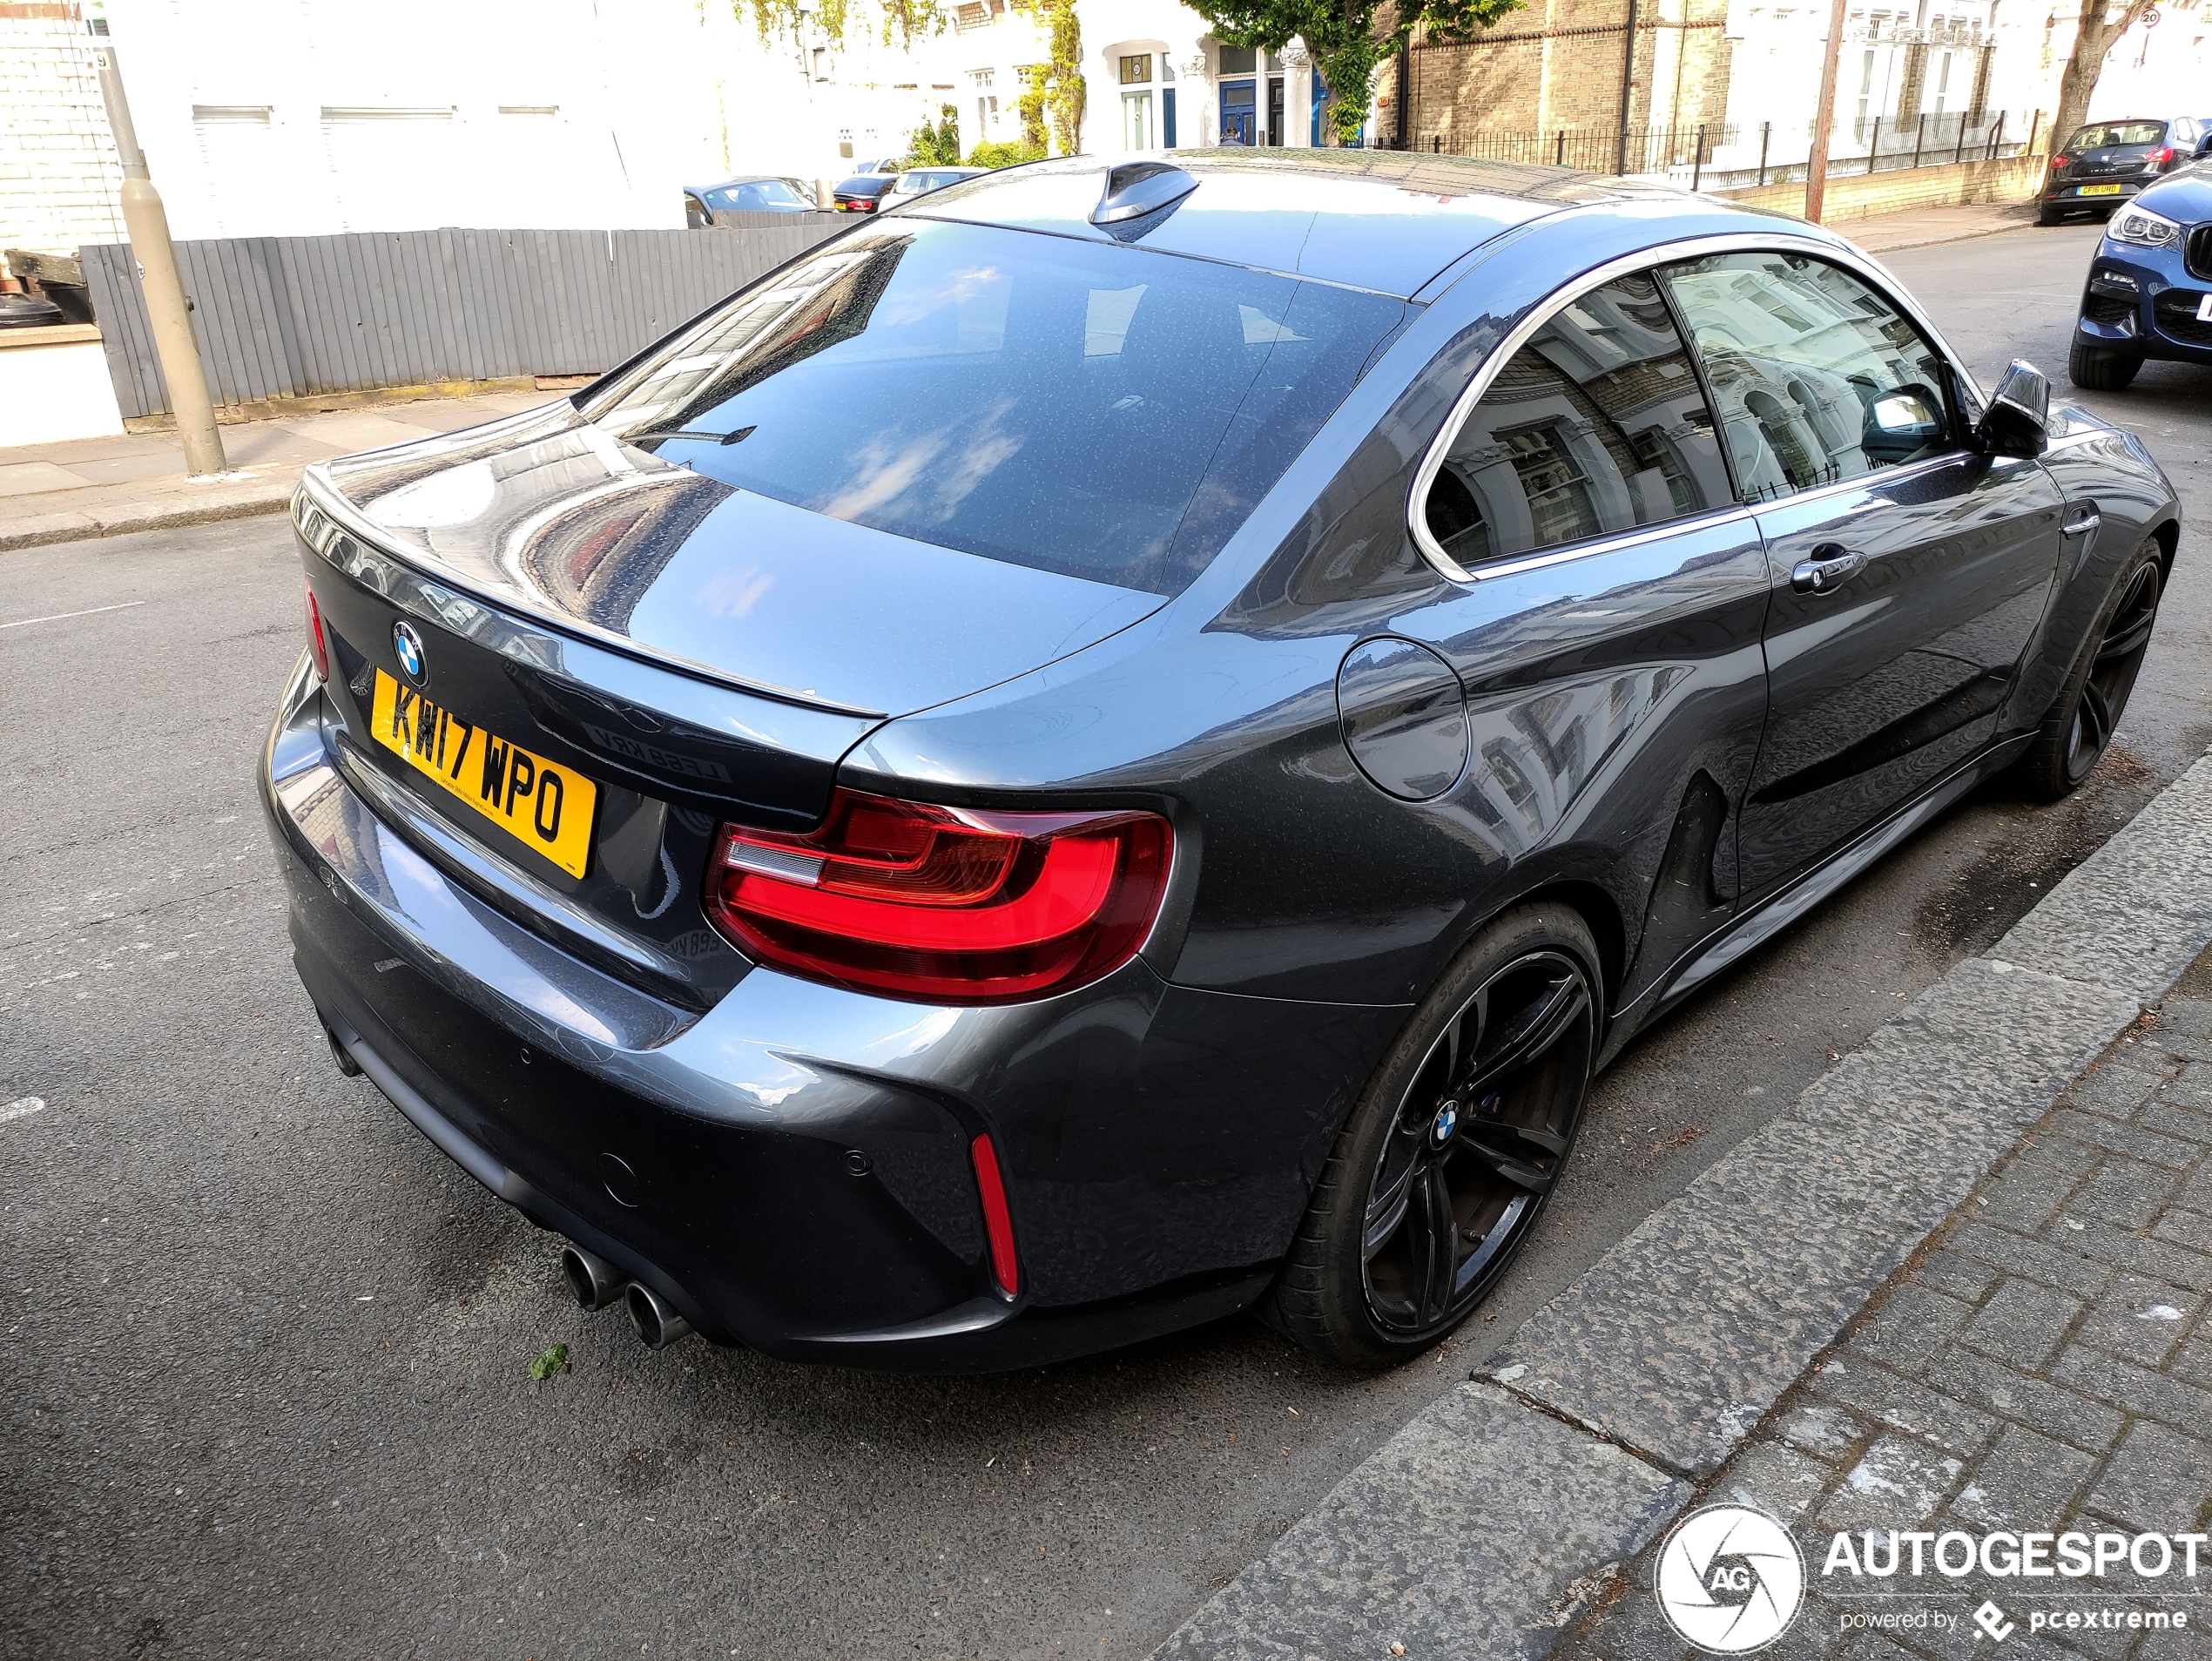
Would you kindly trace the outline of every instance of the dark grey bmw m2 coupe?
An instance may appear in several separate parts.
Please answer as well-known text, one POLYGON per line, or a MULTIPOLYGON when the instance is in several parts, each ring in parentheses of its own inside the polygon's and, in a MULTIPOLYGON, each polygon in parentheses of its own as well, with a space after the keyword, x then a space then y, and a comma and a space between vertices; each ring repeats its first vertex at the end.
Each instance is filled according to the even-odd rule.
POLYGON ((910 1370, 1032 1365, 1256 1307, 1296 1340, 1353 1367, 1386 1366, 1437 1341, 1486 1296, 1540 1220, 1601 1068, 1634 1034, 1994 773, 2046 800, 2072 790, 2104 752, 2141 662, 2179 536, 2175 494, 2133 436, 2061 407, 2024 363, 1986 393, 1885 271, 1822 230, 1691 197, 1553 171, 1381 152, 1178 152, 1169 161, 1040 163, 933 192, 817 246, 568 400, 493 425, 310 468, 295 502, 310 639, 266 744, 265 798, 289 881, 297 966, 334 1051, 484 1185, 564 1239, 567 1280, 587 1306, 623 1301, 649 1344, 696 1332, 789 1358, 910 1370))

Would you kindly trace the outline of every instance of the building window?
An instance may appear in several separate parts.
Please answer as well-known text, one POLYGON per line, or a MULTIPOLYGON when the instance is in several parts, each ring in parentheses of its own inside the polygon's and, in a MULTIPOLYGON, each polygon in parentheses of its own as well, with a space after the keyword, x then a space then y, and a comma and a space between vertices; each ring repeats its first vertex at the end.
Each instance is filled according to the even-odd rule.
POLYGON ((1220 49, 1218 73, 1224 76, 1254 73, 1257 68, 1256 49, 1224 46, 1220 49))
POLYGON ((1123 55, 1119 59, 1121 84, 1126 85, 1149 84, 1152 78, 1152 55, 1147 54, 1123 55))

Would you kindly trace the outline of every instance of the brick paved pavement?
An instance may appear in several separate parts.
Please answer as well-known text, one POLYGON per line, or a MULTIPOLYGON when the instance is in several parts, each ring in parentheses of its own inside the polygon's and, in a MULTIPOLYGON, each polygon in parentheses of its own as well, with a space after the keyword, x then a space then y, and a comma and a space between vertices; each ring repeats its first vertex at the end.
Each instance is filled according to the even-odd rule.
MULTIPOLYGON (((2123 1563, 2101 1578, 1862 1578, 1821 1573, 1836 1530, 2008 1531, 2182 1534, 2212 1527, 2212 953, 2206 954, 2161 1007, 2110 1049, 1869 1305, 1865 1313, 1703 1491, 1698 1502, 1754 1502, 1790 1524, 1808 1561, 1807 1608, 1769 1656, 1897 1661, 1903 1656, 2033 1658, 2074 1654, 2145 1661, 2212 1656, 2212 1544, 2200 1549, 2199 1576, 2143 1578, 2123 1563), (2033 1613, 2186 1611, 2188 1629, 2032 1631, 2033 1613), (1954 1620, 1955 1630, 1844 1631, 1845 1615, 1954 1620), (2000 1645, 1977 1631, 1970 1617, 1986 1598, 2016 1627, 2000 1645)), ((1560 1649, 1576 1661, 1691 1654, 1665 1624, 1649 1592, 1654 1550, 1646 1551, 1560 1649)))

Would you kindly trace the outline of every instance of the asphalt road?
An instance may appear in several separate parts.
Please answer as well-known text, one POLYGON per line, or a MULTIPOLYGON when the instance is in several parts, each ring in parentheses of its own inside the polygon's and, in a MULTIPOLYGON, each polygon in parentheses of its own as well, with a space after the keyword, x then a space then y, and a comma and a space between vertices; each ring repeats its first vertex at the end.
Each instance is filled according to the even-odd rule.
MULTIPOLYGON (((1242 1320, 1106 1358, 990 1380, 906 1380, 794 1367, 696 1343, 648 1354, 615 1311, 584 1316, 562 1296, 550 1240, 475 1186, 364 1084, 335 1074, 288 962, 280 895, 249 782, 266 713, 300 641, 299 578, 283 522, 265 518, 0 557, 0 1655, 14 1656, 593 1655, 1140 1657, 1369 1451, 1628 1230, 1954 961, 1981 949, 2212 739, 2212 611, 2202 582, 2212 485, 2212 370, 2150 367, 2129 393, 2084 400, 2141 431, 2175 478, 2192 525, 2120 750, 2072 802, 2030 810, 1993 791, 1969 803, 1631 1050, 1602 1082, 1575 1167, 1539 1242, 1456 1345, 1384 1379, 1345 1379, 1242 1320), (533 1383, 528 1363, 555 1341, 570 1347, 569 1370, 533 1383)), ((2014 354, 2062 376, 2067 333, 2094 228, 2023 231, 1889 258, 1986 381, 2014 354)))

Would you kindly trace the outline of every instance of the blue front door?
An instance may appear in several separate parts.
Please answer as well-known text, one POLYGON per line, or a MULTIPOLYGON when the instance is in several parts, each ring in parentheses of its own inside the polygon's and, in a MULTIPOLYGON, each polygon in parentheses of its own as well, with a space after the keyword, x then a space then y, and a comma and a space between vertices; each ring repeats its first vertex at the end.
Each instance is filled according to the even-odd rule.
POLYGON ((1254 146, 1258 140, 1256 120, 1256 82, 1252 80, 1223 81, 1219 87, 1221 111, 1221 143, 1224 145, 1254 146))

